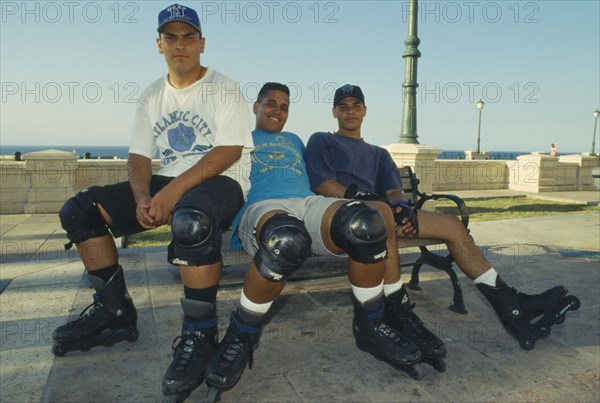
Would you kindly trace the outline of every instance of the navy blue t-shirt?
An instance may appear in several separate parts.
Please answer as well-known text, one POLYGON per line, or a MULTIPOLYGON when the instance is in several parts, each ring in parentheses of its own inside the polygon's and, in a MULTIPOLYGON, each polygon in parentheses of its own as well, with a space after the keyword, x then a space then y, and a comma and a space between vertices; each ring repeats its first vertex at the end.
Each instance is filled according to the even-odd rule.
POLYGON ((367 191, 385 196, 386 191, 394 189, 402 189, 399 171, 388 151, 381 147, 367 143, 361 139, 357 139, 337 134, 318 132, 312 135, 308 141, 305 152, 305 160, 311 188, 314 192, 325 180, 334 180, 345 186, 356 184, 358 189, 367 191))

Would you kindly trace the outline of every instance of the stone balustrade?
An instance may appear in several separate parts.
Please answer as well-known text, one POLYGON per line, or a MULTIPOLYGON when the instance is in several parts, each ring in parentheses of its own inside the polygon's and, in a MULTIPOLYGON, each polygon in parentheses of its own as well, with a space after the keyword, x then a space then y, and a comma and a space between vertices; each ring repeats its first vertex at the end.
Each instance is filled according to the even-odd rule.
MULTIPOLYGON (((72 153, 56 150, 46 150, 25 154, 22 161, 0 160, 0 214, 14 214, 57 213, 65 201, 79 191, 92 186, 100 186, 126 180, 127 176, 127 161, 123 159, 109 160, 78 159, 78 156, 72 153)), ((157 171, 159 166, 159 160, 153 160, 153 171, 157 171)))
MULTIPOLYGON (((540 153, 520 156, 515 160, 435 160, 440 151, 435 146, 394 144, 386 146, 398 166, 411 166, 421 181, 420 189, 425 193, 465 190, 509 189, 537 193, 563 191, 595 191, 592 170, 600 165, 599 156, 587 153, 553 157, 540 153)), ((25 154, 22 161, 0 160, 0 214, 57 213, 65 200, 79 191, 92 186, 100 186, 126 180, 127 176, 127 160, 100 160, 80 159, 72 153, 54 150, 48 150, 25 154)), ((159 160, 153 160, 153 171, 158 170, 159 160)))

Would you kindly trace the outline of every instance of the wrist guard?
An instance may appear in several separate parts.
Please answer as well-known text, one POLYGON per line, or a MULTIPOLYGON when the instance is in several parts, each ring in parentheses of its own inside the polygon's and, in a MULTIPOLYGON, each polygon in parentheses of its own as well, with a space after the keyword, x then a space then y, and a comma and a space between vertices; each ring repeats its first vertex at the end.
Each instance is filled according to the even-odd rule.
POLYGON ((418 234, 419 226, 416 211, 413 210, 407 200, 399 199, 392 202, 391 203, 393 209, 394 215, 395 220, 397 225, 402 226, 402 222, 406 217, 412 226, 418 234), (396 212, 396 207, 401 207, 401 212, 396 212))
POLYGON ((359 190, 356 184, 352 184, 345 190, 344 198, 348 199, 352 199, 372 201, 384 201, 384 198, 377 194, 362 190, 359 190))

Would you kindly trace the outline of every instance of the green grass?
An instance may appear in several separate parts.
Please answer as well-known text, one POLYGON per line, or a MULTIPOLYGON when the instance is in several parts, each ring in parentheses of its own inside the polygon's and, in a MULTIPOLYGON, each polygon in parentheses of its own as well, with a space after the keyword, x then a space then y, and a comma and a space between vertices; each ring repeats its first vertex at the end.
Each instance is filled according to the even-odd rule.
MULTIPOLYGON (((469 212, 470 222, 475 222, 525 218, 591 212, 600 212, 600 206, 588 206, 579 204, 555 202, 525 197, 515 197, 513 198, 498 198, 470 200, 466 201, 469 212)), ((131 236, 129 246, 136 247, 165 246, 170 242, 171 238, 170 226, 165 226, 131 236)), ((456 215, 457 211, 454 203, 445 201, 437 203, 437 211, 456 215)))
MULTIPOLYGON (((600 206, 589 206, 580 204, 556 202, 545 200, 526 197, 516 197, 512 198, 496 198, 468 200, 466 204, 468 208, 470 222, 475 222, 526 218, 590 212, 600 212, 600 206)), ((457 210, 454 203, 447 201, 437 203, 437 211, 442 212, 456 214, 457 210)))
POLYGON ((137 234, 130 236, 128 247, 132 248, 137 247, 143 247, 162 246, 166 245, 170 242, 172 238, 171 233, 171 229, 170 225, 166 225, 156 229, 150 230, 137 234))

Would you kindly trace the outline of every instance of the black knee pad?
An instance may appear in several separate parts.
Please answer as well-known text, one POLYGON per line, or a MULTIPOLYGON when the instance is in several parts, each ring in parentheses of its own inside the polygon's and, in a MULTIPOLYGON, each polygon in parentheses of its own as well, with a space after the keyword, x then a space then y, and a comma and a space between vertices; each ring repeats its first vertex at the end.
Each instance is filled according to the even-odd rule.
POLYGON ((108 235, 109 231, 107 225, 102 216, 92 193, 89 189, 85 189, 66 201, 59 212, 59 217, 63 228, 66 232, 70 242, 67 246, 67 250, 73 242, 77 244, 86 240, 92 238, 108 235))
POLYGON ((303 221, 292 215, 291 214, 277 214, 267 220, 262 227, 259 239, 259 248, 254 257, 254 261, 260 274, 269 281, 282 281, 287 279, 295 270, 299 269, 310 255, 312 241, 303 221))
POLYGON ((386 241, 387 233, 384 219, 377 210, 369 207, 359 201, 349 201, 340 207, 333 216, 330 230, 330 234, 333 241, 338 247, 343 248, 350 257, 354 260, 361 263, 375 263, 381 261, 387 256, 386 241))
POLYGON ((186 206, 178 206, 173 210, 171 227, 173 239, 168 249, 168 259, 171 264, 178 265, 198 266, 216 263, 221 260, 221 236, 220 229, 215 225, 215 220, 205 212, 194 207, 186 206))

